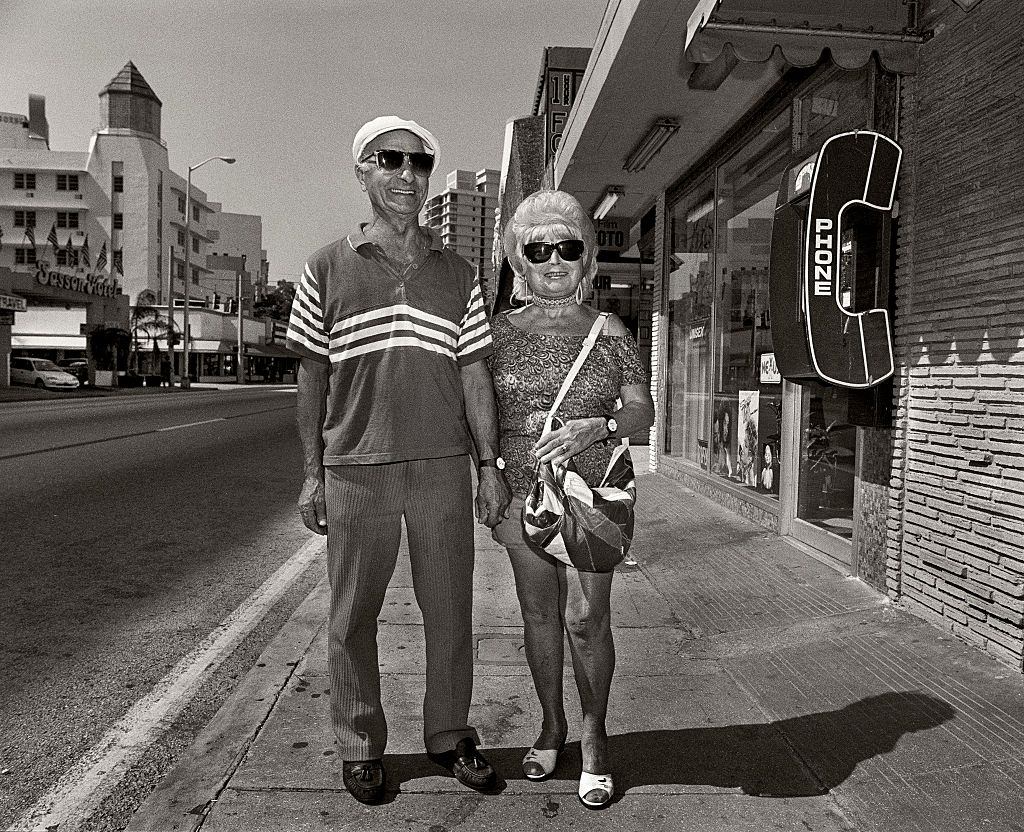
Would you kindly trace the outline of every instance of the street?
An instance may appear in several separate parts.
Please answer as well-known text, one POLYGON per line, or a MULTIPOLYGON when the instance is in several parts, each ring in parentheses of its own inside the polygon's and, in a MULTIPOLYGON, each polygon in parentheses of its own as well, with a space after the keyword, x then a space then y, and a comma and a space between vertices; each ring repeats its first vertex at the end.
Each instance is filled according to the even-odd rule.
MULTIPOLYGON (((204 639, 310 538, 293 509, 301 478, 299 447, 294 429, 294 389, 250 389, 0 405, 0 536, 4 551, 4 579, 0 588, 0 656, 4 669, 0 689, 0 828, 5 828, 48 789, 185 655, 204 639)), ((311 575, 302 575, 241 648, 249 659, 309 589, 311 575)), ((199 723, 231 689, 233 671, 212 680, 182 718, 199 723)), ((146 760, 149 769, 166 767, 174 757, 169 746, 146 760)), ((133 799, 130 786, 114 802, 108 812, 127 811, 133 799)))

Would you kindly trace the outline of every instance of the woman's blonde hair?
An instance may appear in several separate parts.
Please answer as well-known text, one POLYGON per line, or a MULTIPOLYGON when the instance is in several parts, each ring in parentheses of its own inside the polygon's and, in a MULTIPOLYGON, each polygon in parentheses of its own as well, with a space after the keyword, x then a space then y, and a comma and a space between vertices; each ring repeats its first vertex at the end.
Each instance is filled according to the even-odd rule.
POLYGON ((520 301, 525 301, 529 295, 525 274, 527 263, 524 258, 523 247, 533 229, 560 226, 567 228, 571 238, 583 240, 584 246, 582 278, 583 298, 589 297, 593 289, 593 282, 598 270, 596 255, 596 234, 592 221, 578 201, 568 193, 556 190, 540 190, 528 196, 521 202, 505 229, 504 238, 505 253, 515 276, 512 297, 520 301))

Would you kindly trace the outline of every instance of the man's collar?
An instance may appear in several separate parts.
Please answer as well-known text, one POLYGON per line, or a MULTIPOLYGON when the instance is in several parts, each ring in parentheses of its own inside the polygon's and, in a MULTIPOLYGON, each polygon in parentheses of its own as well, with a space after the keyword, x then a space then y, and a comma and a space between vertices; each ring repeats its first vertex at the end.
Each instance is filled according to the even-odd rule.
MULTIPOLYGON (((365 224, 360 224, 355 231, 349 234, 347 238, 349 245, 354 251, 358 251, 362 246, 372 244, 370 240, 365 236, 364 231, 365 224)), ((427 231, 431 239, 430 250, 435 251, 440 251, 445 247, 439 234, 432 228, 425 226, 418 226, 422 230, 427 231)))

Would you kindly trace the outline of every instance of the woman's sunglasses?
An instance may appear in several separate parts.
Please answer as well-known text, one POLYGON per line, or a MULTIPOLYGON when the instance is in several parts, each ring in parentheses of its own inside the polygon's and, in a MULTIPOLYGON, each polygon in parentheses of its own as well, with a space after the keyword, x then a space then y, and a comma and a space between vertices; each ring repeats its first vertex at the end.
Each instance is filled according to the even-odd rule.
POLYGON ((576 239, 570 239, 555 243, 543 241, 532 242, 524 244, 523 251, 524 255, 528 261, 534 264, 539 264, 547 262, 556 248, 561 259, 570 262, 575 262, 583 256, 585 249, 585 245, 583 241, 576 239))
POLYGON ((426 176, 432 172, 434 164, 434 156, 425 152, 407 152, 391 149, 378 149, 370 156, 366 157, 361 161, 368 161, 372 159, 379 168, 386 172, 395 172, 402 168, 403 164, 408 161, 410 168, 414 174, 426 176))

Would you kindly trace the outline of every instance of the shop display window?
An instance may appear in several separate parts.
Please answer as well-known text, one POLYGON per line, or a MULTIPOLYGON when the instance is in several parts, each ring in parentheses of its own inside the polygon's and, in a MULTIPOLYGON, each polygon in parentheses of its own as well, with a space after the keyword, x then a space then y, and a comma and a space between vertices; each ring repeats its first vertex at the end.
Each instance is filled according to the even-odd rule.
POLYGON ((796 120, 797 140, 801 148, 819 147, 827 138, 841 133, 864 128, 867 109, 868 73, 865 69, 853 72, 838 71, 831 73, 819 84, 796 100, 799 116, 796 120))
POLYGON ((200 354, 200 363, 199 374, 202 376, 218 376, 222 375, 222 356, 218 354, 215 353, 211 354, 200 354))
POLYGON ((790 159, 792 110, 788 108, 777 115, 739 152, 718 169, 718 199, 716 247, 715 368, 711 437, 711 472, 736 484, 777 499, 779 495, 782 385, 774 366, 768 296, 771 234, 779 181, 790 159))
POLYGON ((849 420, 849 397, 844 389, 817 383, 803 385, 800 432, 801 440, 800 467, 797 507, 797 517, 843 537, 852 537, 856 443, 856 430, 849 420))
POLYGON ((690 460, 706 470, 711 462, 711 398, 710 394, 713 292, 714 275, 713 270, 715 207, 713 181, 709 178, 674 207, 671 216, 671 234, 670 271, 666 285, 665 307, 667 311, 668 367, 666 407, 665 454, 690 460))

